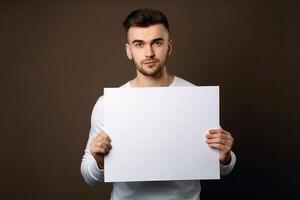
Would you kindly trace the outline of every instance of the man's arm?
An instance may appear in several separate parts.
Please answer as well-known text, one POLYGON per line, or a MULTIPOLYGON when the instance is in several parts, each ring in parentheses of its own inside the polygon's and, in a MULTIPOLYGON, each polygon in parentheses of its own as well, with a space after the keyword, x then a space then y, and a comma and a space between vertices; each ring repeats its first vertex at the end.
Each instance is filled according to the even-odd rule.
POLYGON ((100 169, 97 163, 97 162, 91 152, 91 144, 94 138, 96 138, 102 130, 101 127, 103 127, 103 97, 100 97, 96 103, 93 109, 91 119, 91 128, 89 134, 89 136, 84 155, 83 156, 81 164, 81 173, 85 181, 90 185, 94 185, 99 182, 103 182, 104 180, 104 170, 100 169))
POLYGON ((234 152, 231 151, 230 154, 230 159, 228 163, 222 164, 220 161, 220 174, 222 175, 226 175, 230 173, 233 169, 235 165, 236 161, 236 157, 234 153, 234 152))

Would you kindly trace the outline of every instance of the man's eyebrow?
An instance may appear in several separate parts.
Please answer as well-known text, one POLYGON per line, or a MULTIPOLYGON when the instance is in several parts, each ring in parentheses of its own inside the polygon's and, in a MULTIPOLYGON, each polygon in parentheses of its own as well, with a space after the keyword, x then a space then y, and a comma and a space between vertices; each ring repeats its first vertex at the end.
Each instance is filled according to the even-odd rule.
POLYGON ((151 43, 155 43, 155 42, 163 40, 161 41, 165 40, 164 39, 160 37, 158 38, 156 38, 151 41, 151 43))
POLYGON ((142 43, 145 41, 141 40, 135 39, 137 40, 133 40, 132 43, 137 43, 135 42, 142 43))
MULTIPOLYGON (((161 41, 165 40, 161 37, 157 38, 156 38, 152 40, 151 39, 151 43, 156 43, 154 42, 159 41, 163 40, 161 41)), ((144 41, 142 40, 136 39, 132 41, 132 44, 137 43, 144 43, 144 41)))

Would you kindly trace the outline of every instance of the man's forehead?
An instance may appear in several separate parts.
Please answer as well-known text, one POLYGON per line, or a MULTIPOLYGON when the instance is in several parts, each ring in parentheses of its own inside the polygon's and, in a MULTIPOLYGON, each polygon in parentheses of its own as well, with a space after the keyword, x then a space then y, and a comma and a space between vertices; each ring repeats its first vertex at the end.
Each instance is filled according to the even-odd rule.
POLYGON ((130 27, 128 31, 128 38, 129 42, 131 42, 135 40, 150 41, 157 38, 162 38, 166 40, 168 39, 169 35, 168 30, 161 24, 155 24, 157 25, 153 25, 146 27, 139 27, 133 26, 135 27, 130 27))

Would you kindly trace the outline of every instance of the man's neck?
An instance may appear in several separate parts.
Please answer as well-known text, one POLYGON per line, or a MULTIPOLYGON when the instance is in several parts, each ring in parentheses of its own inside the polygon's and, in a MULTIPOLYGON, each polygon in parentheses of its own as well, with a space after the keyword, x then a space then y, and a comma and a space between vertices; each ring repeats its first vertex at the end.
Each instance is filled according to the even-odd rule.
POLYGON ((130 86, 133 87, 164 87, 171 85, 174 80, 174 75, 171 75, 166 72, 165 72, 158 76, 156 77, 146 76, 138 73, 136 77, 132 80, 130 82, 130 86))

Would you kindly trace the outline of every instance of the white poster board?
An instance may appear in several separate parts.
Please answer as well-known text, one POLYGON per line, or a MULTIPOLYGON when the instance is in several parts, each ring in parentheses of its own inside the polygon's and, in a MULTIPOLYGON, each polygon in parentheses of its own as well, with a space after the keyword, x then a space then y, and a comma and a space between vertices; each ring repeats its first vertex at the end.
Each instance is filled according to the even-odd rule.
POLYGON ((110 152, 105 158, 105 182, 155 181, 172 180, 185 180, 220 179, 219 158, 218 151, 210 148, 205 141, 209 129, 214 128, 219 128, 219 86, 200 87, 196 86, 194 87, 158 87, 136 88, 104 88, 104 129, 111 138, 113 147, 110 152))

